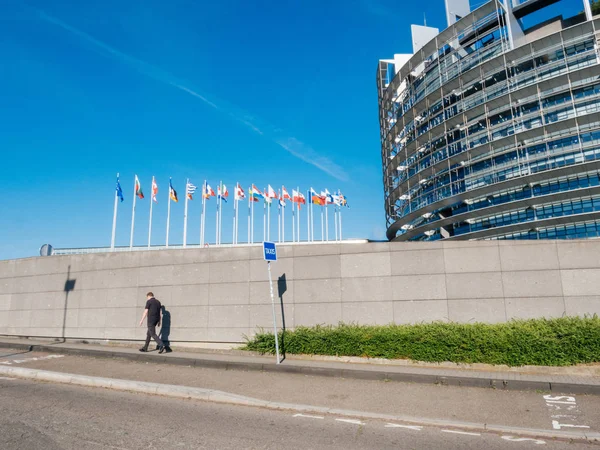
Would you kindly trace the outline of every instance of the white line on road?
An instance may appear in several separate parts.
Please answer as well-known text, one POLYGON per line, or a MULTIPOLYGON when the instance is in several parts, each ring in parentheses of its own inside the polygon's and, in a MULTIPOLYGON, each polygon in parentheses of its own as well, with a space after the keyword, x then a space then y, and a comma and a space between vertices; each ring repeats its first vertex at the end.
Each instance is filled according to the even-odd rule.
POLYGON ((414 430, 419 431, 421 431, 423 427, 422 426, 410 425, 405 425, 390 423, 388 423, 384 426, 387 428, 402 428, 414 430))
POLYGON ((16 378, 4 377, 0 376, 0 380, 16 380, 16 378))
POLYGON ((19 359, 0 361, 0 364, 6 365, 19 364, 31 362, 57 358, 61 358, 65 356, 66 355, 46 355, 48 356, 39 357, 35 357, 23 359, 19 359))
POLYGON ((546 444, 546 442, 542 440, 538 439, 528 438, 520 438, 512 436, 501 436, 502 439, 513 442, 532 442, 537 445, 542 445, 546 444))
POLYGON ((336 421, 353 424, 358 425, 366 425, 365 423, 360 421, 361 420, 347 419, 335 419, 336 421))
POLYGON ((442 429, 441 432, 451 433, 456 434, 466 435, 477 436, 481 436, 481 434, 479 433, 466 432, 451 430, 442 429))
POLYGON ((295 417, 310 418, 313 419, 324 419, 324 417, 323 416, 319 416, 309 415, 302 414, 298 413, 300 414, 296 414, 292 416, 295 417))

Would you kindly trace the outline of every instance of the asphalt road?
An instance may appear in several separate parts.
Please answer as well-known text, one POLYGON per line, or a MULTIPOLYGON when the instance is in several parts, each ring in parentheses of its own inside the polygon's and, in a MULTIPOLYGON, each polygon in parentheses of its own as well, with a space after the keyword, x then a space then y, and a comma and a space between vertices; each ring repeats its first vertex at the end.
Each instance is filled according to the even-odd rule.
POLYGON ((278 374, 265 372, 211 369, 136 362, 124 360, 55 355, 33 352, 5 357, 0 354, 0 363, 59 372, 213 389, 264 400, 396 415, 537 429, 546 430, 555 430, 553 420, 559 420, 561 424, 571 425, 560 429, 567 432, 600 431, 600 396, 586 395, 575 395, 572 402, 560 403, 566 399, 551 400, 557 396, 548 392, 522 391, 509 391, 475 388, 321 377, 295 374, 278 374))
POLYGON ((594 445, 544 440, 518 440, 514 437, 492 434, 457 434, 447 430, 430 427, 404 428, 377 421, 343 422, 334 416, 318 417, 295 416, 294 413, 149 396, 74 386, 49 384, 10 379, 0 379, 0 448, 8 450, 105 449, 173 449, 179 448, 218 449, 436 449, 502 449, 537 448, 578 450, 598 448, 594 445))

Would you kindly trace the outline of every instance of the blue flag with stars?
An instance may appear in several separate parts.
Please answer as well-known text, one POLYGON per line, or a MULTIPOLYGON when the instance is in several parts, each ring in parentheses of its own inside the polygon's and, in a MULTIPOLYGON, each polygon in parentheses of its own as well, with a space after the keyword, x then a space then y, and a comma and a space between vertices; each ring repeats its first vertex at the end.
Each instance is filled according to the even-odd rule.
POLYGON ((118 177, 117 179, 116 188, 116 193, 118 197, 119 197, 121 202, 125 201, 124 200, 124 199, 121 187, 119 181, 118 177))

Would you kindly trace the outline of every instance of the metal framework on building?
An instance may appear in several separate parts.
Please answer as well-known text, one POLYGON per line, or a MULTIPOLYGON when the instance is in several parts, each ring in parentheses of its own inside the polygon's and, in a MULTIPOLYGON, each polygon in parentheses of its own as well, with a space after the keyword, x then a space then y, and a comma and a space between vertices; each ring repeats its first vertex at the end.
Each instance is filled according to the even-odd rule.
POLYGON ((523 30, 519 19, 554 2, 545 0, 492 0, 458 20, 410 55, 398 55, 392 60, 380 60, 377 71, 384 192, 388 240, 413 241, 487 239, 529 239, 600 237, 600 17, 593 18, 588 3, 583 13, 573 18, 557 18, 523 30))

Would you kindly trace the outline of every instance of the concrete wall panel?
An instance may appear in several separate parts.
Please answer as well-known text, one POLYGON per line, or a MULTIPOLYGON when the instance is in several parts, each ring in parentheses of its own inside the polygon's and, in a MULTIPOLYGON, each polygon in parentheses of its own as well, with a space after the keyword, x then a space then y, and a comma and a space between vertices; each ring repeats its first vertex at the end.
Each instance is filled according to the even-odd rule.
POLYGON ((204 284, 209 282, 209 269, 210 265, 207 263, 198 263, 194 264, 186 264, 174 266, 173 273, 172 284, 175 285, 200 284, 204 284))
POLYGON ((229 283, 249 280, 249 271, 250 263, 247 259, 242 261, 233 261, 215 262, 210 264, 209 275, 209 279, 210 283, 229 283))
POLYGON ((341 278, 341 300, 344 302, 379 302, 392 300, 392 282, 391 277, 368 277, 364 278, 341 278))
POLYGON ((393 301, 385 301, 383 302, 350 302, 342 304, 342 321, 346 323, 352 323, 372 325, 386 325, 394 322, 394 310, 393 301))
POLYGON ((464 299, 448 300, 449 318, 450 321, 462 323, 474 323, 478 322, 489 323, 498 323, 507 321, 504 300, 503 298, 486 298, 484 299, 464 299))
POLYGON ((597 295, 600 291, 600 269, 577 269, 572 270, 561 270, 561 276, 564 296, 582 296, 597 295))
POLYGON ((334 279, 312 280, 296 280, 294 283, 294 304, 305 303, 339 303, 341 300, 341 280, 338 278, 334 279))
POLYGON ((200 284, 198 285, 193 285, 173 286, 171 293, 171 298, 168 303, 162 302, 165 306, 170 307, 170 304, 181 306, 197 306, 208 305, 209 301, 209 284, 200 284))
POLYGON ((444 275, 410 275, 408 276, 395 276, 391 277, 392 300, 409 300, 446 299, 446 284, 444 275))
POLYGON ((547 270, 543 271, 502 272, 504 294, 505 297, 559 297, 563 295, 560 273, 558 270, 547 270))
POLYGON ((341 277, 345 278, 364 277, 372 277, 391 276, 390 254, 389 251, 384 253, 373 253, 347 254, 341 255, 341 277))
POLYGON ((341 272, 340 255, 324 255, 326 256, 303 257, 295 258, 293 272, 295 280, 316 279, 322 279, 341 278, 341 272))
POLYGON ((450 242, 445 243, 444 254, 446 273, 487 272, 498 272, 501 270, 500 256, 499 250, 497 245, 466 246, 461 246, 446 248, 446 244, 452 244, 450 242))
POLYGON ((390 252, 391 266, 391 271, 392 275, 432 274, 441 274, 445 273, 445 263, 443 249, 438 249, 414 251, 390 252))
POLYGON ((0 294, 0 311, 7 311, 11 309, 11 294, 0 294))
POLYGON ((448 321, 448 304, 447 300, 425 300, 421 301, 397 301, 393 303, 394 317, 394 322, 400 324, 411 324, 424 322, 443 321, 448 321))
POLYGON ((600 268, 600 241, 594 240, 596 241, 567 241, 556 246, 561 269, 575 269, 600 268))
POLYGON ((171 330, 182 328, 204 328, 208 327, 210 311, 208 305, 197 306, 175 306, 166 308, 170 317, 170 326, 171 330))
POLYGON ((248 305, 250 296, 249 287, 249 282, 238 282, 240 283, 212 284, 209 285, 209 305, 248 305))
POLYGON ((555 270, 559 269, 559 263, 556 242, 548 241, 544 244, 505 246, 499 246, 502 270, 505 271, 520 271, 543 270, 555 270))
POLYGON ((342 303, 311 303, 297 304, 294 305, 294 322, 296 327, 301 326, 312 326, 320 324, 338 324, 342 319, 342 303))
POLYGON ((208 328, 225 328, 234 326, 246 328, 250 327, 249 318, 249 305, 210 305, 208 312, 208 328))
POLYGON ((448 295, 448 299, 474 299, 497 298, 504 297, 503 293, 502 276, 501 272, 489 272, 485 273, 476 273, 450 274, 445 276, 448 295))
POLYGON ((569 316, 590 316, 594 314, 600 315, 600 295, 594 295, 596 296, 576 297, 565 297, 564 300, 566 308, 566 314, 569 316))
POLYGON ((565 305, 563 297, 550 297, 542 298, 538 297, 536 298, 516 298, 506 299, 506 314, 508 320, 513 319, 552 318, 563 317, 565 310, 565 305))

